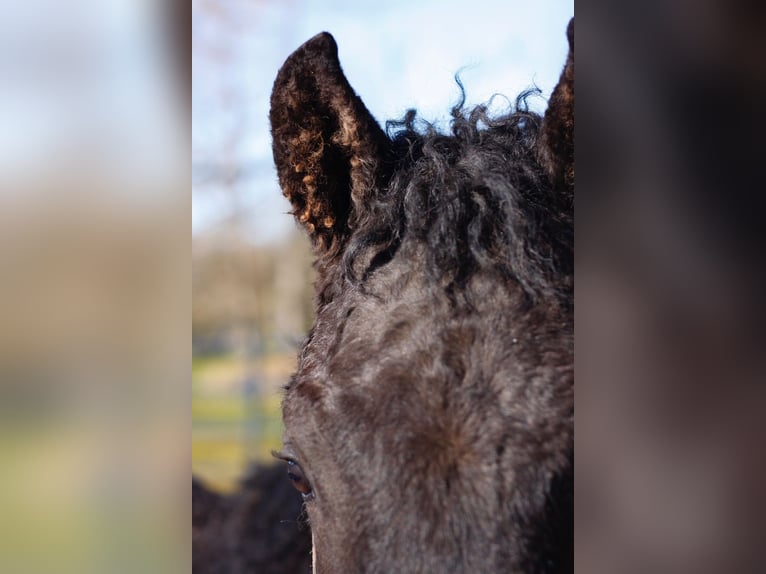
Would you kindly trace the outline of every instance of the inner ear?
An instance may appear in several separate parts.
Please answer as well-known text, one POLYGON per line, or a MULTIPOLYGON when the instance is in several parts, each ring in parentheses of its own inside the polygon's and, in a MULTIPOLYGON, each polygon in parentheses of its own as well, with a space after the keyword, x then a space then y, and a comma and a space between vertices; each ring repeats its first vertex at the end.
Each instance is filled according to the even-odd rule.
POLYGON ((540 149, 542 160, 555 186, 572 194, 574 190, 574 18, 569 23, 567 30, 567 36, 569 44, 569 50, 566 62, 558 83, 552 93, 542 126, 541 149, 540 149))
POLYGON ((386 135, 348 83, 339 63, 336 42, 329 33, 320 33, 296 50, 286 61, 278 73, 272 93, 270 117, 273 142, 273 152, 282 191, 292 204, 292 212, 301 224, 305 226, 318 249, 325 251, 338 249, 347 238, 356 216, 378 184, 379 170, 388 142, 386 135))

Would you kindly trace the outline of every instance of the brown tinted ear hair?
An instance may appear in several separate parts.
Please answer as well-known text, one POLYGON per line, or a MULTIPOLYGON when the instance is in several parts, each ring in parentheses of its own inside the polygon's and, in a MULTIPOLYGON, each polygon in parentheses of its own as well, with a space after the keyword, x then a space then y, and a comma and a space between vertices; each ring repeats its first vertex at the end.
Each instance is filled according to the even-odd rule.
POLYGON ((569 51, 565 66, 558 82, 552 93, 543 123, 541 145, 541 156, 544 164, 554 184, 572 193, 574 189, 574 17, 569 22, 567 30, 569 45, 569 51))
POLYGON ((388 142, 386 135, 348 83, 340 66, 335 40, 329 33, 320 33, 296 50, 286 61, 279 72, 272 91, 270 116, 274 157, 283 194, 291 201, 293 214, 308 231, 319 253, 336 252, 341 248, 353 224, 354 210, 361 207, 375 186, 378 169, 388 142))

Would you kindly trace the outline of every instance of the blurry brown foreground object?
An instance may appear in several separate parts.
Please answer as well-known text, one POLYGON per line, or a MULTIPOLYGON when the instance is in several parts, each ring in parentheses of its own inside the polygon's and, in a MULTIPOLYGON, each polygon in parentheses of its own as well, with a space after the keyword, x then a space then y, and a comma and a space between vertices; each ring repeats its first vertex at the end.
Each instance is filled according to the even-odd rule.
POLYGON ((310 572, 311 534, 302 514, 302 500, 285 478, 284 468, 280 466, 253 466, 237 492, 227 497, 209 491, 198 479, 192 478, 192 517, 193 573, 198 574, 298 574, 310 572))

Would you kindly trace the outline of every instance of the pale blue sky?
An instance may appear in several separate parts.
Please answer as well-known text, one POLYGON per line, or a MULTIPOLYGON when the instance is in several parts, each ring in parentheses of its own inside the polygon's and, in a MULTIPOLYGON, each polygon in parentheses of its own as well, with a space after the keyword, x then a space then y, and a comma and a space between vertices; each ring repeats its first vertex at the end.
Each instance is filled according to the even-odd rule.
MULTIPOLYGON (((459 71, 470 103, 486 102, 496 92, 513 98, 521 91, 535 84, 544 94, 532 106, 541 112, 562 68, 567 49, 565 27, 575 11, 572 0, 538 0, 531 2, 476 0, 472 2, 425 0, 417 2, 398 0, 377 3, 342 0, 307 1, 195 0, 193 34, 193 157, 194 167, 193 232, 224 230, 238 220, 254 241, 269 241, 283 236, 293 223, 284 213, 290 208, 280 195, 271 161, 268 110, 271 85, 284 59, 303 42, 323 29, 335 35, 342 65, 350 82, 379 122, 401 117, 408 108, 415 107, 421 116, 442 126, 459 94, 453 75, 459 71), (239 169, 239 177, 214 178, 212 169, 220 175, 222 164, 239 169)), ((500 109, 506 103, 499 97, 497 104, 500 109)))

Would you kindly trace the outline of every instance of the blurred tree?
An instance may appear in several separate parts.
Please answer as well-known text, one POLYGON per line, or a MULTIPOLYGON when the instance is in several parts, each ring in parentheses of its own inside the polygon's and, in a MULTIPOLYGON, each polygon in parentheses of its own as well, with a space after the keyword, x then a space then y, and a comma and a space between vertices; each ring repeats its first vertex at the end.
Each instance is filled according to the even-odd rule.
POLYGON ((312 273, 309 250, 306 239, 296 231, 277 244, 260 246, 226 235, 204 235, 193 238, 192 307, 192 325, 195 353, 228 352, 243 352, 248 355, 254 352, 279 351, 294 347, 311 324, 312 273))

